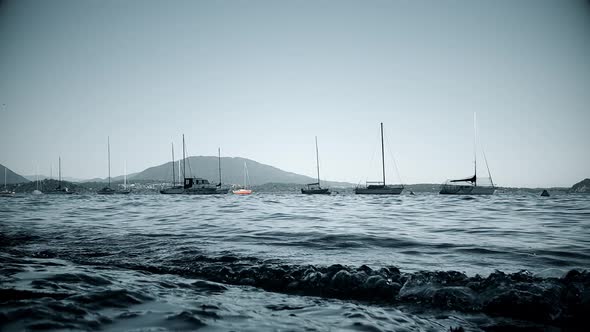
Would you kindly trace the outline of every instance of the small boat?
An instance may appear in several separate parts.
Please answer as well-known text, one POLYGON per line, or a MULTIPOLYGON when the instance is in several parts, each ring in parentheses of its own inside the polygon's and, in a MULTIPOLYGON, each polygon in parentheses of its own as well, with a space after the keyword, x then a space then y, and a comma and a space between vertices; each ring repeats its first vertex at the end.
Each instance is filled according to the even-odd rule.
POLYGON ((36 173, 36 189, 31 193, 34 195, 41 195, 44 193, 40 190, 39 185, 39 173, 38 168, 37 166, 36 173))
POLYGON ((245 161, 244 164, 244 184, 243 188, 239 188, 235 190, 231 191, 235 194, 240 195, 248 195, 252 194, 252 190, 250 189, 249 188, 250 184, 248 171, 247 166, 245 161))
POLYGON ((481 180, 479 186, 478 183, 479 178, 477 175, 477 140, 476 119, 476 115, 474 112, 474 175, 467 178, 451 180, 447 180, 441 187, 439 194, 450 195, 491 195, 495 192, 495 188, 487 162, 487 158, 485 158, 485 152, 484 155, 484 159, 488 173, 490 185, 481 185, 481 180))
POLYGON ((0 191, 0 197, 10 197, 15 195, 15 192, 7 189, 7 169, 5 165, 4 180, 4 190, 0 191))
MULTIPOLYGON (((175 169, 174 150, 174 146, 172 142, 171 146, 172 150, 172 187, 165 188, 161 190, 160 191, 161 194, 183 194, 184 192, 184 187, 180 185, 176 185, 175 169)), ((179 164, 179 176, 180 174, 180 162, 179 164)), ((183 136, 183 146, 184 144, 184 134, 183 136)), ((180 182, 180 177, 179 180, 180 182)))
POLYGON ((317 136, 315 137, 316 152, 316 156, 317 178, 317 182, 308 184, 307 183, 306 188, 301 188, 301 193, 309 195, 316 194, 330 195, 331 193, 329 189, 330 188, 322 188, 320 182, 320 177, 319 156, 317 140, 317 136))
POLYGON ((381 123, 381 141, 382 163, 382 181, 367 181, 365 187, 359 187, 361 186, 355 188, 355 194, 361 194, 384 195, 398 195, 402 193, 404 186, 400 184, 401 185, 387 185, 386 182, 385 169, 384 150, 383 127, 383 123, 381 123))
POLYGON ((97 194, 104 195, 111 195, 115 194, 115 190, 111 188, 111 184, 110 165, 110 139, 108 136, 108 185, 97 192, 97 194))
POLYGON ((69 190, 70 189, 66 187, 62 187, 61 172, 61 157, 59 157, 59 169, 58 186, 52 190, 47 191, 46 194, 57 195, 66 195, 73 194, 73 192, 69 190))

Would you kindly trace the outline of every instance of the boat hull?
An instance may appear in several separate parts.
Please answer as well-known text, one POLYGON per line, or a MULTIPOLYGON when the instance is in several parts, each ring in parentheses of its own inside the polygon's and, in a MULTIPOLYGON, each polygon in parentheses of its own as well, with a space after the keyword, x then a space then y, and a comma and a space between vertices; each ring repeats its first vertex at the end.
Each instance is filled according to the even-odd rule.
POLYGON ((327 188, 323 188, 321 189, 301 189, 301 192, 302 194, 311 195, 317 194, 322 195, 330 195, 331 193, 329 189, 327 188))
POLYGON ((230 189, 214 188, 190 188, 185 190, 184 194, 191 195, 214 195, 227 194, 229 190, 230 189))
POLYGON ((492 195, 495 191, 495 187, 483 186, 459 185, 443 185, 440 190, 439 194, 446 195, 492 195))
POLYGON ((184 194, 185 189, 182 187, 173 187, 171 188, 167 188, 160 190, 160 193, 163 194, 184 194))
POLYGON ((240 195, 250 195, 252 192, 252 190, 246 189, 238 189, 240 190, 235 190, 234 189, 233 194, 240 195))
POLYGON ((103 188, 97 192, 97 194, 102 195, 113 195, 115 194, 115 190, 110 188, 103 188))
POLYGON ((405 187, 389 186, 380 186, 382 187, 370 188, 372 187, 359 188, 355 188, 355 194, 368 195, 397 195, 401 194, 404 188, 405 187))

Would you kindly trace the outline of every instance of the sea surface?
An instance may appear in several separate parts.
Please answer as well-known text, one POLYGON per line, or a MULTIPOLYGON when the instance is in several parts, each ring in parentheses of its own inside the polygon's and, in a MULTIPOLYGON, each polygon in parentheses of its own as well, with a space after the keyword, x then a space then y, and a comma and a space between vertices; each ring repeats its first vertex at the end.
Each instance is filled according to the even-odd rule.
POLYGON ((590 303, 590 223, 590 195, 566 194, 546 197, 530 194, 499 193, 490 197, 444 196, 429 193, 391 197, 343 195, 319 196, 256 193, 250 196, 215 196, 117 195, 19 196, 0 199, 0 331, 39 330, 170 331, 443 331, 458 328, 468 331, 508 331, 518 328, 529 331, 587 330, 590 303))

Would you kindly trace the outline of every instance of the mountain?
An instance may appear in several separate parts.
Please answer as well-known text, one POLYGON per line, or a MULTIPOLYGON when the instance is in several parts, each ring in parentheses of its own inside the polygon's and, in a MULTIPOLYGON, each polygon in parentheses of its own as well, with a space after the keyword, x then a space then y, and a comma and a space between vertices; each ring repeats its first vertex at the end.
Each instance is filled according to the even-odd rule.
MULTIPOLYGON (((6 168, 6 180, 7 184, 26 183, 30 181, 26 179, 26 178, 14 172, 8 168, 6 168)), ((0 164, 0 185, 3 186, 4 184, 4 172, 5 166, 0 164)))
MULTIPOLYGON (((23 177, 30 181, 36 182, 37 176, 39 180, 48 179, 50 179, 50 176, 40 174, 38 175, 23 175, 23 177)), ((64 181, 73 182, 80 182, 89 181, 80 178, 66 177, 62 177, 63 182, 64 181)), ((54 174, 53 179, 57 179, 58 177, 59 176, 55 175, 54 174)))
POLYGON ((587 178, 573 185, 571 189, 572 192, 581 193, 590 193, 590 178, 587 178))
MULTIPOLYGON (((315 178, 281 170, 275 167, 259 163, 249 159, 237 157, 221 157, 222 175, 222 182, 225 184, 243 184, 244 162, 247 166, 251 185, 261 185, 267 183, 278 183, 303 184, 315 182, 315 178)), ((212 183, 219 183, 218 166, 218 158, 213 156, 193 156, 186 159, 186 176, 189 177, 193 176, 207 179, 212 183)), ((128 180, 153 180, 170 182, 172 178, 172 162, 167 163, 149 168, 141 172, 128 176, 128 180)), ((353 184, 341 182, 322 181, 322 185, 331 186, 353 186, 353 184)), ((179 160, 174 165, 176 179, 178 179, 178 166, 179 160)))

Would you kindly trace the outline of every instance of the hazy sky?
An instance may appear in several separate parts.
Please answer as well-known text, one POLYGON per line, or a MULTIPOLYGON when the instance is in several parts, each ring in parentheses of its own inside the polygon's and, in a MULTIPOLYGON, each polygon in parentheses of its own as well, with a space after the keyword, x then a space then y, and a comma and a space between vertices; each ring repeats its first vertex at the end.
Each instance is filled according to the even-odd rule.
POLYGON ((313 176, 315 172, 314 136, 318 135, 323 178, 353 182, 379 178, 379 122, 384 122, 389 151, 394 154, 404 183, 441 182, 448 178, 472 174, 473 112, 477 111, 479 140, 485 150, 495 182, 505 186, 568 186, 590 175, 590 3, 586 1, 220 1, 0 1, 0 106, 0 162, 21 174, 34 174, 36 163, 45 175, 61 154, 64 176, 87 178, 106 176, 106 140, 110 135, 113 175, 122 174, 125 159, 130 173, 170 160, 170 141, 179 146, 185 132, 190 155, 215 155, 219 145, 224 156, 246 157, 290 171, 313 176))

